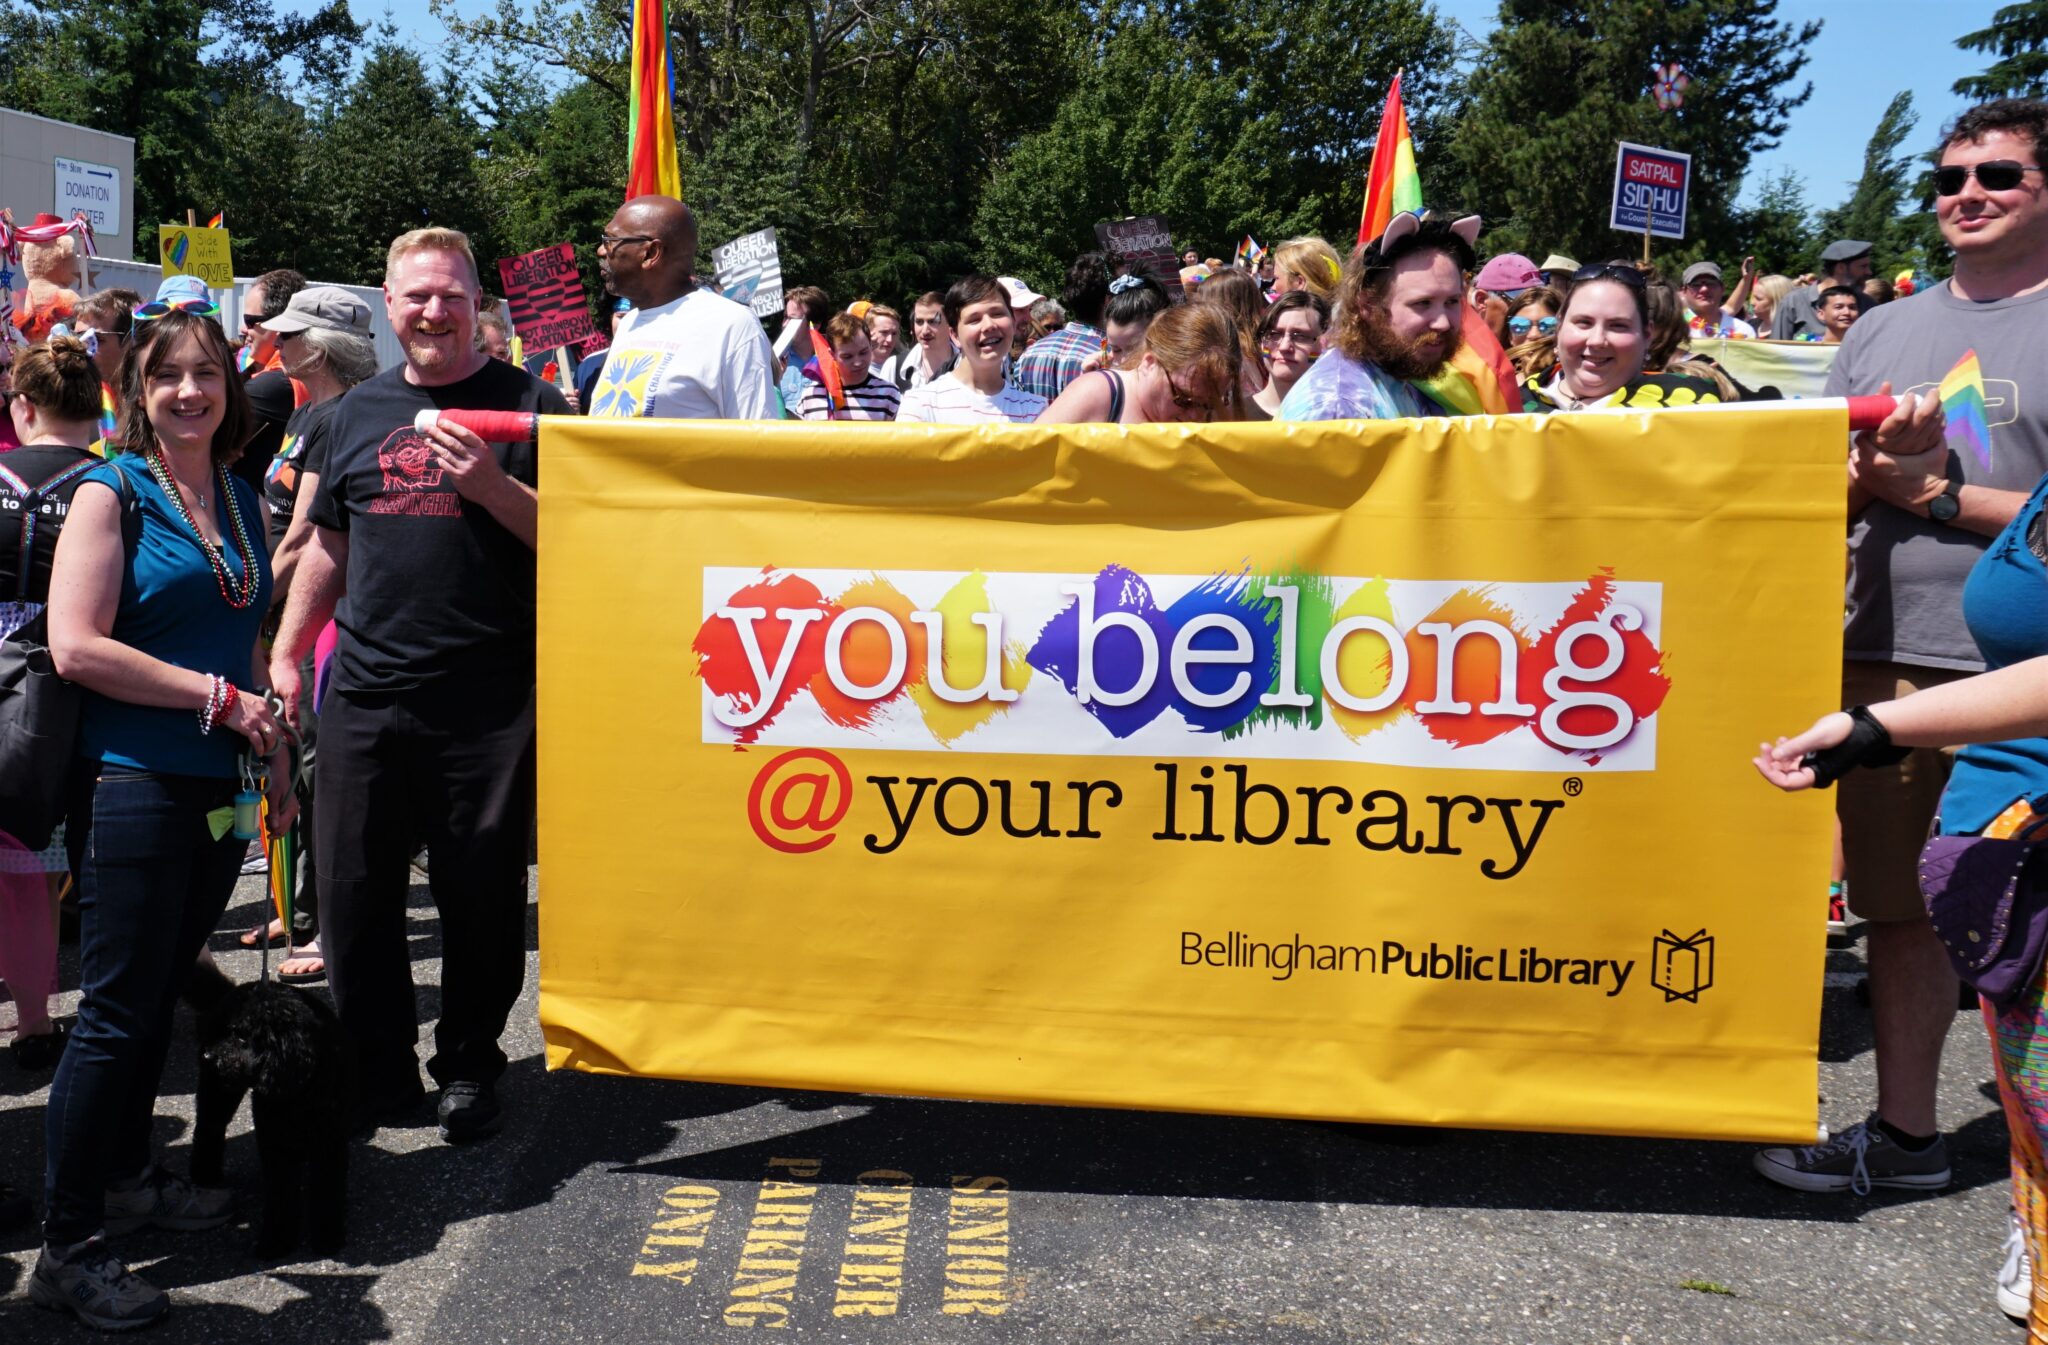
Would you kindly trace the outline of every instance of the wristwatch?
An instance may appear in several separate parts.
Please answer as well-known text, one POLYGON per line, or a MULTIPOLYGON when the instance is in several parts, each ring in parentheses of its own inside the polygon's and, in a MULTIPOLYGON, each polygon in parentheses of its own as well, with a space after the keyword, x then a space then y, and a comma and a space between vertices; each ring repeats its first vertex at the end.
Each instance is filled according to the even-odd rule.
POLYGON ((1933 521, 1945 524, 1952 522, 1960 513, 1960 483, 1951 480, 1946 485, 1942 493, 1927 502, 1928 517, 1933 521))

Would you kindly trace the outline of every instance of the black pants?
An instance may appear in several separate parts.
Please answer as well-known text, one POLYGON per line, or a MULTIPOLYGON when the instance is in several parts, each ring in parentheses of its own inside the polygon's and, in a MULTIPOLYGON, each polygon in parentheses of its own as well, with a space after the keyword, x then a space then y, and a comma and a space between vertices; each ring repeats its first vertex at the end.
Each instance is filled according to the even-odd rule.
POLYGON ((406 1092, 417 1085, 418 1018, 414 1000, 406 904, 410 857, 421 840, 427 845, 431 891, 440 916, 443 999, 429 1071, 437 1083, 496 1080, 507 1062, 497 1042, 524 982, 527 842, 533 815, 535 754, 532 682, 496 686, 469 682, 381 696, 332 688, 323 707, 314 827, 323 951, 337 1011, 362 1055, 366 1095, 406 1092))

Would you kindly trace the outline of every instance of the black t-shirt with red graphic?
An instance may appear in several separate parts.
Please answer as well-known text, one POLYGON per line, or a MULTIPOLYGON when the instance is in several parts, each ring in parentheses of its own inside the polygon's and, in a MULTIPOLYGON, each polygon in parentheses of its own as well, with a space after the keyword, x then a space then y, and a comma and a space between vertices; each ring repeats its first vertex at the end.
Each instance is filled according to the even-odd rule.
MULTIPOLYGON (((314 524, 350 534, 345 593, 336 611, 338 639, 334 685, 345 691, 391 693, 439 684, 450 678, 483 679, 497 686, 534 679, 535 555, 483 508, 463 499, 435 462, 430 440, 412 427, 419 410, 468 409, 570 414, 561 392, 510 363, 490 359, 475 375, 446 386, 423 387, 405 381, 405 365, 383 372, 343 394, 326 428, 326 459, 311 517, 314 524)), ((508 476, 538 488, 535 444, 491 445, 508 476)))

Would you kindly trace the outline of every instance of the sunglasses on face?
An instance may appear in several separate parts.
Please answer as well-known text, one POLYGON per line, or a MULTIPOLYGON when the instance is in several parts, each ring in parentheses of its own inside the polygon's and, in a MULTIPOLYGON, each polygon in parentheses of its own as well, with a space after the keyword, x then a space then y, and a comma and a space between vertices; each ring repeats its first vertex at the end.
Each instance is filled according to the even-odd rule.
POLYGON ((152 301, 135 307, 132 311, 132 320, 144 322, 154 321, 175 312, 216 319, 220 313, 219 305, 209 299, 190 298, 170 301, 152 301))
POLYGON ((1598 280, 1610 280, 1622 283, 1636 289, 1646 289, 1646 281, 1642 272, 1635 267, 1623 264, 1608 263, 1583 266, 1571 276, 1573 285, 1598 280))
POLYGON ((1518 338, 1527 336, 1533 327, 1538 336, 1547 336, 1554 334, 1559 324, 1558 318, 1551 316, 1533 320, 1526 317, 1517 316, 1509 319, 1507 324, 1510 334, 1518 338))
POLYGON ((2024 165, 2012 160, 1992 160, 1969 166, 1951 165, 1937 168, 1933 175, 1936 195, 1947 197, 1960 194, 1969 178, 1973 175, 1985 191, 2005 191, 2020 187, 2027 173, 2040 173, 2043 169, 2034 165, 2024 165))

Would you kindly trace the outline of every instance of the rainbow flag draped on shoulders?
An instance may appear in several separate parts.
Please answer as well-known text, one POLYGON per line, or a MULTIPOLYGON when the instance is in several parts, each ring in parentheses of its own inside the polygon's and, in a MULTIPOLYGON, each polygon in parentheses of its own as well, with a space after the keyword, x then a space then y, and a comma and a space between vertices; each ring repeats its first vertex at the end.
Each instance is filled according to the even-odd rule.
POLYGON ((680 199, 681 187, 674 124, 674 79, 667 44, 666 0, 633 0, 629 110, 629 170, 626 199, 647 195, 664 195, 680 199))

